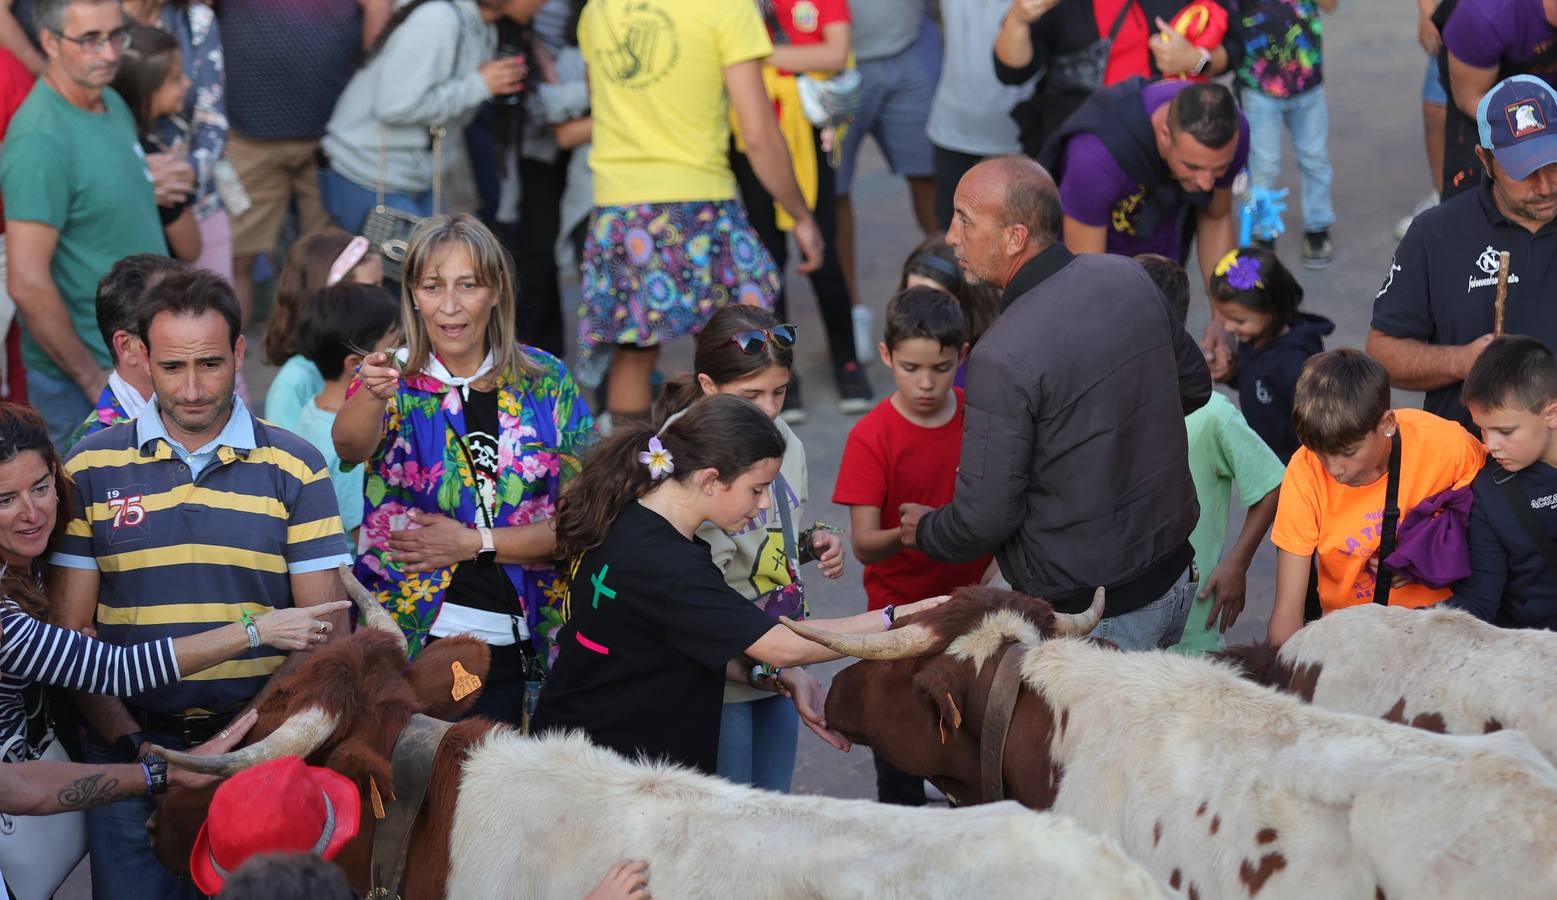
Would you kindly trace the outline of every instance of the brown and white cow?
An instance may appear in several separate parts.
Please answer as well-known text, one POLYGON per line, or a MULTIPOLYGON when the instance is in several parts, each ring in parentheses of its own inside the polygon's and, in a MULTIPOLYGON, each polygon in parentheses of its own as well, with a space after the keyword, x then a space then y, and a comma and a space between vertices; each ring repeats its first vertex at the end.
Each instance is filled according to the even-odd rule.
POLYGON ((1030 806, 1068 814, 1089 829, 1117 838, 1136 861, 1192 898, 1548 898, 1557 895, 1557 772, 1523 737, 1511 732, 1471 737, 1438 735, 1377 720, 1319 709, 1241 678, 1230 666, 1163 652, 1122 653, 1087 640, 1058 637, 1088 624, 1057 622, 1047 603, 1010 592, 967 587, 942 606, 902 622, 887 634, 830 639, 800 624, 796 630, 841 652, 867 658, 835 676, 826 706, 829 725, 908 772, 926 776, 959 802, 980 800, 980 730, 997 656, 1023 646, 1022 684, 1006 743, 1003 772, 1006 794, 1030 806))
POLYGON ((1337 611, 1303 627, 1274 653, 1268 645, 1235 647, 1219 653, 1258 681, 1298 695, 1323 708, 1380 717, 1437 732, 1472 735, 1517 728, 1550 760, 1557 764, 1557 633, 1541 630, 1503 629, 1451 608, 1419 610, 1365 604, 1337 611))
MULTIPOLYGON (((411 834, 405 900, 581 897, 621 858, 647 859, 653 892, 663 897, 863 898, 872 897, 1089 898, 1127 900, 1168 897, 1168 892, 1109 839, 1087 832, 1070 820, 1006 803, 975 810, 902 809, 869 802, 772 794, 671 766, 633 762, 573 735, 531 739, 479 718, 454 725, 435 758, 426 800, 411 834)), ((263 704, 257 742, 225 756, 169 755, 184 765, 227 774, 276 755, 294 753, 352 776, 363 792, 363 830, 337 858, 355 887, 366 892, 373 825, 368 778, 373 777, 382 790, 392 782, 387 763, 398 733, 413 713, 452 714, 452 664, 484 675, 486 647, 470 638, 449 638, 431 645, 407 668, 403 642, 369 629, 321 649, 281 682, 263 704)), ((182 872, 213 790, 168 793, 154 835, 163 864, 182 872)))

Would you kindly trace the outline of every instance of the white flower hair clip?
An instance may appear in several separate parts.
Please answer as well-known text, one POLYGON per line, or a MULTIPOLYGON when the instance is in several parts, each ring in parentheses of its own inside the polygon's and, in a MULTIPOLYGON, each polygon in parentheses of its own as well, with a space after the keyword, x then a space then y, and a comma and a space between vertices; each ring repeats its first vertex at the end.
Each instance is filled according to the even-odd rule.
POLYGON ((648 466, 652 479, 657 481, 674 472, 673 456, 663 445, 657 435, 650 438, 648 444, 648 450, 638 453, 638 461, 648 466))

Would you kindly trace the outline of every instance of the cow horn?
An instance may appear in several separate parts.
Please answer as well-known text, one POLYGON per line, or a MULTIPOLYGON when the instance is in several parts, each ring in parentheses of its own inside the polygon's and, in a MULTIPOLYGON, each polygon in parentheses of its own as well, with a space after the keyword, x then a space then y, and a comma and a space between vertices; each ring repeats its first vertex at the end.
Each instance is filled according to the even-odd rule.
POLYGON ((893 660, 920 656, 929 652, 937 643, 937 635, 924 625, 908 624, 883 633, 865 634, 846 634, 831 632, 781 616, 780 621, 798 635, 846 656, 864 659, 893 660))
POLYGON ((1061 635, 1082 636, 1089 634, 1102 619, 1105 603, 1105 592, 1103 587, 1098 587, 1095 591, 1092 603, 1086 613, 1076 614, 1055 613, 1057 633, 1061 635))
POLYGON ((356 577, 350 566, 343 563, 338 566, 340 576, 348 594, 357 607, 361 624, 365 627, 394 635, 402 651, 407 650, 408 644, 404 633, 385 609, 356 577))
POLYGON ((337 726, 339 717, 318 707, 310 707, 291 716, 266 738, 251 745, 227 753, 206 755, 167 750, 151 744, 148 749, 167 760, 171 764, 190 771, 227 777, 261 763, 286 756, 294 755, 305 758, 326 742, 337 726))

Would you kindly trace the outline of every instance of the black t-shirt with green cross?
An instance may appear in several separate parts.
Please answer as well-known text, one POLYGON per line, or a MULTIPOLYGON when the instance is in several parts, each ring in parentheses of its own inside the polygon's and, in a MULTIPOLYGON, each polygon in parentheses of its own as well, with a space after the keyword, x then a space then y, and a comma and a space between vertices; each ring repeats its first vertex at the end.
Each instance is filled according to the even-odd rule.
POLYGON ((661 516, 633 501, 616 519, 603 543, 580 558, 570 588, 571 618, 559 634, 559 652, 542 693, 532 730, 583 729, 595 743, 634 758, 640 753, 715 772, 725 666, 774 626, 776 622, 727 585, 703 541, 685 538, 661 516))

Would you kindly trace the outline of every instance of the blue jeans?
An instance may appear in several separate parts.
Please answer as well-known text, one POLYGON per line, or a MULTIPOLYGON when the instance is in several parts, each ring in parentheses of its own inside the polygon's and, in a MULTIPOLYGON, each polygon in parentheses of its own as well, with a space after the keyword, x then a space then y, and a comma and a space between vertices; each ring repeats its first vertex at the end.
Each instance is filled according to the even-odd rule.
MULTIPOLYGON (((93 900, 201 900, 204 896, 190 880, 174 876, 161 866, 152 850, 146 823, 155 806, 149 797, 137 797, 87 810, 87 830, 93 894, 93 900)), ((120 763, 109 750, 94 739, 89 739, 85 753, 87 762, 120 763)), ((184 744, 173 736, 147 733, 147 737, 156 744, 173 749, 184 749, 184 744)))
MULTIPOLYGON (((325 209, 340 227, 353 234, 361 234, 362 224, 377 202, 376 190, 370 186, 365 187, 327 168, 320 168, 318 172, 320 199, 325 209)), ((385 196, 385 206, 425 217, 433 214, 433 193, 429 190, 415 194, 387 192, 385 196)))
POLYGON ((1248 163, 1253 185, 1264 188, 1273 188, 1280 173, 1283 129, 1290 131, 1301 179, 1302 208, 1305 232, 1323 231, 1334 224, 1332 197, 1333 170, 1328 154, 1328 114, 1323 84, 1294 97, 1274 98, 1255 90, 1242 91, 1243 110, 1250 127, 1250 145, 1248 163))
POLYGON ((68 437, 93 411, 96 398, 88 398, 71 378, 44 373, 35 368, 27 370, 28 403, 44 418, 52 445, 61 453, 68 437))
POLYGON ((725 703, 722 710, 716 773, 732 782, 785 793, 790 791, 796 758, 799 718, 792 700, 776 695, 748 702, 725 703))
POLYGON ((1178 643, 1181 639, 1199 583, 1190 579, 1190 569, 1186 569, 1161 597, 1132 612, 1105 619, 1091 632, 1092 636, 1112 641, 1122 650, 1142 650, 1167 649, 1178 643))

